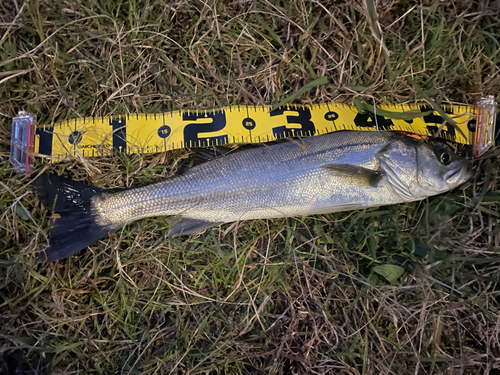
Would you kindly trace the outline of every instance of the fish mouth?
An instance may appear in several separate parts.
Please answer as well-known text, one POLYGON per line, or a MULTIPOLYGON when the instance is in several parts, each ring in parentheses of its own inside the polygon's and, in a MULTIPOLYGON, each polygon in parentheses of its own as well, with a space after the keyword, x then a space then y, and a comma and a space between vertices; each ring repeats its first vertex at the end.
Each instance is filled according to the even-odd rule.
POLYGON ((459 167, 461 168, 456 168, 445 173, 444 177, 447 182, 450 183, 455 180, 461 175, 464 168, 463 168, 459 167))
POLYGON ((457 185, 457 186, 463 183, 469 179, 474 175, 474 170, 470 168, 467 167, 469 166, 460 166, 458 167, 453 169, 447 172, 444 176, 444 178, 447 184, 452 185, 457 185))

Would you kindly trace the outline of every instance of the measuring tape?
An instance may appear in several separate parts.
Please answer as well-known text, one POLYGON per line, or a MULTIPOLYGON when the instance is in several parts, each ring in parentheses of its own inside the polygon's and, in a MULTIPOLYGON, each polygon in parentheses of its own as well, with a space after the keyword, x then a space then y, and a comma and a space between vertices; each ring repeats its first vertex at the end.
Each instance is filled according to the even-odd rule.
POLYGON ((74 156, 92 157, 110 155, 116 153, 133 153, 148 154, 183 148, 203 147, 239 143, 261 143, 289 137, 307 137, 341 130, 392 131, 402 131, 429 136, 435 135, 459 143, 475 145, 476 154, 484 152, 494 143, 493 137, 495 125, 496 103, 492 97, 485 97, 476 106, 454 105, 445 105, 441 108, 447 116, 455 121, 456 125, 449 124, 444 117, 427 104, 389 105, 377 107, 370 111, 358 111, 356 107, 338 103, 328 103, 316 105, 288 105, 276 108, 269 106, 231 106, 209 110, 183 110, 161 113, 78 118, 49 125, 38 125, 34 115, 21 111, 13 120, 11 155, 10 159, 16 171, 29 173, 34 156, 51 162, 74 156))

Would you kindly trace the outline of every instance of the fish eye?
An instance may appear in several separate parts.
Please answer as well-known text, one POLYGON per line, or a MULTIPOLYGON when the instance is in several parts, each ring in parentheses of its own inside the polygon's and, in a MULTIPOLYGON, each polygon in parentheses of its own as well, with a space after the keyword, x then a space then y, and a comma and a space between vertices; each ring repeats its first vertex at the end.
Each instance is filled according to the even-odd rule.
POLYGON ((440 162, 445 165, 449 165, 452 159, 452 158, 449 152, 443 150, 439 153, 438 157, 440 162))

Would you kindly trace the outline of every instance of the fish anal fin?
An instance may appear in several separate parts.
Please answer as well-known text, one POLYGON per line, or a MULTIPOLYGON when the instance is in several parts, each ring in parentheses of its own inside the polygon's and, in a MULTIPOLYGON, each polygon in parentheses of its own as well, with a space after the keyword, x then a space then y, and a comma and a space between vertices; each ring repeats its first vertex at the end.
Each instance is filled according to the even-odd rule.
POLYGON ((359 166, 348 164, 323 164, 321 167, 325 169, 338 176, 348 176, 352 178, 361 185, 367 185, 371 187, 376 187, 380 181, 383 176, 381 172, 371 169, 366 168, 359 166))
POLYGON ((183 235, 187 235, 192 233, 199 232, 217 225, 222 224, 219 222, 212 222, 204 220, 188 218, 182 218, 177 216, 170 219, 171 226, 169 231, 167 235, 170 236, 183 235))

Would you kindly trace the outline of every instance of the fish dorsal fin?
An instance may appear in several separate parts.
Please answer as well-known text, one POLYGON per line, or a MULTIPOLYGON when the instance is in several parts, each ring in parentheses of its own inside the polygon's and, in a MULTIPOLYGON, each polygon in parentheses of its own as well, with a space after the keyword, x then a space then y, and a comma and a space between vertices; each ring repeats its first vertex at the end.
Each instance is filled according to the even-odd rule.
POLYGON ((209 148, 197 148, 193 149, 193 165, 198 165, 218 157, 224 155, 233 150, 233 149, 229 147, 219 146, 213 146, 209 148))
POLYGON ((198 165, 229 153, 240 152, 249 149, 254 149, 258 148, 267 147, 277 144, 291 142, 299 140, 300 143, 300 138, 288 137, 290 138, 283 138, 274 140, 263 143, 245 144, 239 144, 237 143, 232 146, 215 146, 215 145, 208 147, 192 148, 193 156, 192 160, 194 160, 193 165, 198 165))
POLYGON ((170 220, 171 225, 170 230, 167 235, 170 236, 182 235, 186 235, 197 232, 200 232, 204 230, 220 224, 222 223, 217 222, 211 222, 203 220, 197 219, 186 218, 182 218, 178 216, 173 216, 170 220))
POLYGON ((321 167, 325 169, 338 176, 348 176, 354 179, 358 183, 363 186, 376 187, 380 181, 383 176, 381 172, 374 170, 354 165, 346 164, 323 164, 321 167))

